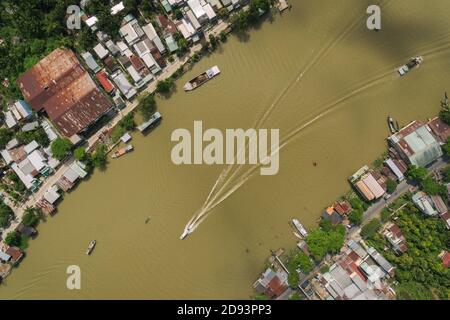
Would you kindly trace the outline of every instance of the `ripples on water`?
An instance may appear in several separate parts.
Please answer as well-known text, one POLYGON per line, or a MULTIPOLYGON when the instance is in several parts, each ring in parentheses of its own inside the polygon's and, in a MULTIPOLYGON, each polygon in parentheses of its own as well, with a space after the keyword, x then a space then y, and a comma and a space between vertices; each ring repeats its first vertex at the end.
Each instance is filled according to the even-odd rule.
POLYGON ((365 1, 334 1, 297 1, 292 11, 265 23, 244 43, 233 37, 218 52, 203 60, 177 83, 179 90, 170 100, 158 102, 164 119, 159 127, 145 138, 137 134, 132 138, 137 151, 111 163, 105 174, 97 172, 90 180, 82 183, 73 194, 66 195, 58 215, 39 227, 40 236, 30 243, 27 257, 0 289, 0 298, 247 298, 251 293, 251 284, 258 276, 271 249, 295 247, 295 240, 288 226, 290 219, 295 215, 308 227, 313 227, 322 209, 346 190, 345 178, 357 168, 372 160, 385 149, 384 137, 388 134, 385 119, 389 113, 403 124, 417 117, 426 118, 437 113, 442 92, 450 85, 447 71, 450 66, 450 21, 447 16, 450 6, 447 1, 429 1, 425 11, 421 0, 382 1, 382 32, 368 32, 365 28, 365 1), (192 128, 193 120, 203 120, 205 127, 224 128, 280 128, 280 173, 274 177, 258 177, 257 166, 228 166, 216 167, 194 166, 174 166, 170 161, 170 133, 177 128, 192 128), (180 89, 185 80, 215 64, 220 66, 222 75, 191 94, 186 94, 180 89), (82 290, 78 292, 65 290, 66 266, 78 263, 82 270, 82 290), (192 213, 204 211, 199 222, 207 221, 186 242, 177 239, 192 213), (425 57, 424 64, 405 78, 396 77, 395 69, 419 53, 425 57), (98 239, 98 246, 91 257, 84 256, 84 249, 92 238, 98 239), (312 161, 318 161, 318 167, 312 168, 312 161))

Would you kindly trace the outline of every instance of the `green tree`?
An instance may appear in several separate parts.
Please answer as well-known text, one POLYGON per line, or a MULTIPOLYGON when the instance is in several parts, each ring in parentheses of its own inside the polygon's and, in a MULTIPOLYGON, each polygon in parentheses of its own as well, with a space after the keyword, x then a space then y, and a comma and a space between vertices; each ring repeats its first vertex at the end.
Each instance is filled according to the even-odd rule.
POLYGON ((52 142, 51 146, 51 150, 52 154, 56 159, 61 160, 69 154, 72 148, 72 144, 69 139, 65 138, 60 138, 61 137, 58 138, 52 142))
POLYGON ((6 144, 11 140, 14 134, 12 130, 4 128, 0 128, 0 149, 1 149, 5 148, 6 144))
POLYGON ((17 231, 13 231, 9 233, 8 234, 5 238, 5 243, 9 246, 13 246, 18 247, 21 245, 22 241, 21 235, 17 231))
POLYGON ((74 150, 74 155, 75 159, 82 162, 87 160, 87 152, 85 147, 79 147, 74 150))
POLYGON ((421 187, 424 192, 430 195, 444 195, 444 197, 447 193, 447 190, 446 186, 440 183, 436 182, 433 178, 429 177, 425 177, 421 183, 421 187))
POLYGON ((381 225, 381 223, 379 219, 375 218, 370 221, 365 225, 362 228, 360 233, 363 238, 368 238, 372 236, 380 229, 381 225))
POLYGON ((218 43, 217 39, 214 35, 210 34, 209 37, 209 41, 211 45, 212 50, 215 50, 217 47, 219 43, 218 43))
POLYGON ((176 8, 173 12, 173 14, 177 20, 181 20, 183 18, 183 14, 181 10, 178 8, 176 8))
POLYGON ((326 231, 319 229, 314 230, 310 232, 306 239, 307 245, 308 243, 309 250, 316 261, 322 260, 324 256, 328 253, 335 253, 339 252, 342 247, 344 241, 345 233, 345 226, 339 225, 330 230, 331 231, 326 231))
POLYGON ((442 149, 447 156, 450 156, 450 137, 449 137, 446 142, 442 147, 442 149))
POLYGON ((27 209, 26 207, 24 214, 22 218, 22 223, 27 226, 36 227, 42 217, 42 211, 38 208, 28 207, 27 209))
POLYGON ((443 178, 444 178, 444 182, 449 183, 450 183, 450 166, 448 166, 442 170, 443 178))
POLYGON ((389 194, 393 194, 394 193, 396 189, 398 184, 397 183, 397 182, 392 179, 388 179, 386 183, 386 187, 387 191, 389 194))
POLYGON ((419 182, 419 183, 424 180, 428 173, 426 168, 420 167, 414 166, 416 165, 410 165, 406 174, 407 178, 411 180, 419 182))
POLYGON ((102 144, 101 144, 97 146, 95 151, 92 155, 92 163, 94 166, 95 167, 102 169, 104 169, 106 167, 107 161, 107 151, 108 149, 106 145, 102 144))
POLYGON ((225 32, 223 31, 221 31, 219 35, 219 37, 220 41, 224 43, 225 42, 227 41, 227 36, 225 32))
POLYGON ((33 141, 36 141, 37 143, 45 148, 49 146, 50 142, 50 141, 44 129, 40 126, 34 130, 26 132, 17 132, 16 136, 20 142, 24 143, 22 144, 27 144, 33 141))
POLYGON ((360 210, 356 209, 351 212, 348 217, 350 222, 353 224, 358 225, 359 225, 362 223, 363 217, 363 212, 360 210))
POLYGON ((170 92, 174 87, 175 84, 173 79, 169 77, 170 78, 164 79, 166 80, 161 80, 157 82, 156 91, 157 93, 166 94, 170 92))
POLYGON ((9 206, 8 206, 2 201, 0 201, 0 228, 4 228, 8 226, 10 221, 14 216, 14 213, 9 206))
POLYGON ((450 125, 450 110, 449 101, 447 95, 447 93, 446 92, 444 98, 441 102, 441 106, 440 117, 442 121, 449 125, 450 125))
POLYGON ((146 122, 151 116, 154 112, 156 107, 156 102, 153 95, 149 94, 147 94, 147 95, 140 99, 138 106, 138 110, 143 117, 146 122))

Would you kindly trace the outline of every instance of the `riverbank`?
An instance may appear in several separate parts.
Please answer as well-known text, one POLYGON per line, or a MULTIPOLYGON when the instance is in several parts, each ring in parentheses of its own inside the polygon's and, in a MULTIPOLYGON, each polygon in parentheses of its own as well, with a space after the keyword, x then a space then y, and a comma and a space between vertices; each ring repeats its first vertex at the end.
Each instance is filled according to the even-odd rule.
MULTIPOLYGON (((232 22, 225 20, 219 19, 216 24, 204 32, 204 36, 206 40, 206 45, 201 43, 193 44, 183 56, 176 59, 163 69, 161 73, 143 90, 139 94, 133 101, 127 101, 125 107, 121 109, 108 120, 107 123, 88 138, 83 145, 88 152, 93 152, 97 146, 103 144, 105 135, 109 136, 122 119, 134 112, 139 105, 141 98, 147 95, 154 95, 157 91, 157 87, 158 83, 177 75, 178 78, 191 69, 203 56, 211 53, 216 49, 217 43, 211 52, 208 47, 212 46, 212 41, 220 41, 224 42, 227 38, 220 40, 220 37, 227 36, 232 32, 232 22)), ((36 208, 38 204, 43 198, 45 193, 61 179, 69 168, 76 162, 76 158, 72 155, 65 158, 63 163, 45 180, 37 191, 31 194, 27 200, 16 205, 6 197, 5 202, 14 210, 14 218, 10 223, 8 227, 2 230, 2 238, 0 242, 0 249, 6 251, 9 245, 5 243, 6 236, 15 231, 22 222, 24 214, 28 208, 36 208)), ((108 147, 107 154, 109 154, 120 141, 118 142, 111 142, 106 146, 108 147)), ((240 10, 248 11, 249 6, 245 6, 240 10)), ((246 30, 239 30, 240 33, 246 30)), ((60 205, 61 201, 57 203, 60 205)))
MULTIPOLYGON (((448 208, 450 197, 450 186, 448 153, 450 149, 450 125, 445 122, 441 112, 441 118, 436 117, 423 124, 416 120, 393 132, 389 139, 389 150, 374 162, 371 168, 367 165, 360 169, 348 179, 354 190, 337 201, 331 206, 325 209, 318 229, 312 231, 307 236, 301 237, 295 230, 294 235, 300 239, 297 245, 297 249, 282 257, 284 250, 280 249, 278 253, 272 253, 267 271, 252 285, 256 292, 255 300, 274 298, 283 300, 292 299, 359 299, 421 299, 425 297, 449 299, 442 280, 436 289, 432 279, 411 283, 404 279, 412 279, 412 275, 402 274, 399 278, 395 278, 395 268, 400 268, 404 272, 420 272, 405 264, 405 260, 398 258, 407 252, 409 246, 416 245, 410 233, 405 238, 397 224, 398 217, 407 217, 413 213, 422 221, 434 216, 433 223, 438 230, 434 237, 448 236, 450 227, 450 213, 448 208), (413 135, 424 127, 429 132, 428 145, 422 148, 433 148, 431 141, 445 151, 428 157, 424 162, 426 169, 415 165, 414 153, 421 151, 414 149, 408 153, 403 153, 403 148, 410 148, 408 143, 413 143, 413 135), (358 290, 351 290, 341 283, 343 277, 359 278, 356 274, 360 275, 358 290), (374 266, 374 261, 386 274, 373 278, 375 271, 367 269, 367 264, 374 266), (277 278, 279 288, 275 290, 271 283, 277 278), (393 267, 381 256, 380 252, 393 262, 393 267), (398 287, 401 291, 398 297, 393 287, 398 287), (379 191, 378 199, 373 200, 373 194, 379 191), (419 293, 418 286, 429 293, 419 293), (332 243, 327 244, 327 237, 332 237, 332 243), (374 284, 378 292, 370 291, 374 284), (365 181, 368 181, 364 188, 360 185, 365 181), (341 287, 336 289, 336 280, 341 287), (427 288, 422 286, 427 284, 433 287, 427 288), (365 262, 354 258, 358 256, 365 262), (439 294, 435 293, 435 289, 440 290, 439 294), (410 212, 402 215, 406 209, 410 212), (335 273, 329 274, 330 268, 335 273), (353 260, 353 267, 349 267, 353 260)), ((434 248, 434 253, 422 252, 432 264, 446 263, 443 258, 449 250, 445 240, 438 242, 438 249, 434 248)), ((433 276, 445 278, 445 271, 436 271, 433 276)), ((447 93, 442 104, 444 111, 448 109, 447 93)), ((404 221, 404 227, 415 227, 404 221)))

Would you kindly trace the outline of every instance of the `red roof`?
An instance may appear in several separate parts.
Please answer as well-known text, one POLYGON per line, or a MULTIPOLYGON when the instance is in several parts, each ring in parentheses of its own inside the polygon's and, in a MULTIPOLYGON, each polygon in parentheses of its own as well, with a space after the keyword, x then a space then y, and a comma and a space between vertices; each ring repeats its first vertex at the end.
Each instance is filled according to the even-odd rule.
POLYGON ((274 276, 270 282, 268 284, 266 290, 266 295, 270 297, 271 298, 280 296, 287 288, 287 286, 281 282, 281 280, 277 277, 279 276, 274 276))
POLYGON ((449 267, 450 263, 450 254, 449 252, 445 252, 445 253, 442 258, 443 265, 447 268, 449 267))
POLYGON ((102 86, 106 92, 110 93, 114 88, 113 84, 109 80, 107 75, 106 72, 102 71, 101 71, 96 74, 96 77, 99 82, 102 86))
POLYGON ((112 107, 112 103, 103 95, 87 72, 81 65, 77 57, 71 50, 58 48, 45 57, 20 77, 17 82, 20 89, 25 99, 36 111, 45 110, 50 119, 56 124, 65 136, 70 137, 82 131, 92 124, 102 115, 112 107))
POLYGON ((428 124, 434 134, 440 141, 445 143, 446 141, 450 136, 450 126, 445 123, 438 117, 435 118, 428 122, 428 124))
POLYGON ((10 255, 12 259, 13 262, 15 262, 19 260, 23 255, 23 254, 20 248, 14 247, 10 247, 6 250, 6 254, 10 255))

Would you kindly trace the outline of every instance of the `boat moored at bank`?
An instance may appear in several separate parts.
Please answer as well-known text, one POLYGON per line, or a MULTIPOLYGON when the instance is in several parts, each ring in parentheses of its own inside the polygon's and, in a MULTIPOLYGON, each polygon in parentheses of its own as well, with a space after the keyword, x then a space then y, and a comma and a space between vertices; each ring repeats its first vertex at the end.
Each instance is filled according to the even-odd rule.
POLYGON ((129 144, 124 147, 119 149, 113 153, 112 158, 117 158, 122 156, 126 154, 127 153, 131 152, 134 148, 133 149, 133 145, 129 144))
POLYGON ((184 85, 184 90, 186 91, 190 91, 194 90, 216 76, 220 74, 220 70, 217 65, 212 67, 201 74, 189 81, 184 85))
POLYGON ((155 126, 162 119, 162 115, 158 112, 155 112, 149 119, 149 120, 143 123, 137 127, 140 132, 142 133, 150 128, 155 126))
POLYGON ((308 233, 304 227, 300 222, 298 219, 292 219, 292 222, 295 227, 303 237, 307 237, 308 235, 308 233))

